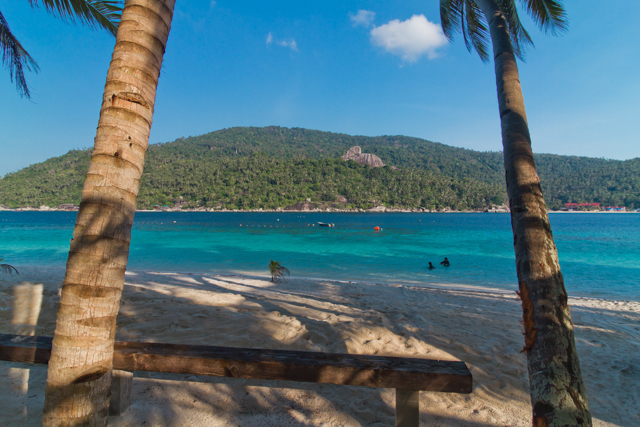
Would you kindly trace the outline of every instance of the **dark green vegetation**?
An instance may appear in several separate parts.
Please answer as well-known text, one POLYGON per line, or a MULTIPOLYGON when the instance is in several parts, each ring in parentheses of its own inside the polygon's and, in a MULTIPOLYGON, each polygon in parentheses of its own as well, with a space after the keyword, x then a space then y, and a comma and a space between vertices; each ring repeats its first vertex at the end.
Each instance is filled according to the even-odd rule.
POLYGON ((193 207, 200 205, 224 207, 228 209, 248 209, 285 207, 309 198, 314 202, 335 202, 338 195, 346 197, 346 208, 367 208, 381 201, 385 206, 443 208, 449 206, 458 209, 468 209, 480 207, 501 190, 496 186, 492 187, 486 184, 471 180, 458 181, 440 174, 429 173, 419 169, 395 170, 390 167, 373 168, 335 158, 319 159, 274 159, 257 153, 247 157, 212 159, 204 162, 193 159, 184 159, 179 162, 161 163, 147 174, 139 198, 139 205, 158 204, 172 204, 182 196, 193 207))
MULTIPOLYGON (((477 152, 404 136, 361 137, 295 128, 266 127, 262 128, 232 128, 149 147, 138 203, 140 208, 186 202, 191 207, 204 206, 246 209, 284 207, 309 198, 316 202, 335 202, 338 195, 346 197, 345 208, 367 208, 380 203, 388 207, 409 207, 475 209, 492 204, 500 204, 504 199, 504 172, 502 152, 477 152), (339 159, 351 146, 360 145, 364 152, 377 154, 386 164, 400 168, 372 168, 339 159)), ((603 204, 640 207, 640 159, 619 161, 580 157, 537 154, 536 158, 547 202, 555 210, 567 202, 599 202, 603 204)), ((82 185, 88 166, 90 150, 73 150, 66 154, 29 167, 0 179, 0 203, 11 207, 48 205, 55 206, 65 203, 79 203, 82 185)))

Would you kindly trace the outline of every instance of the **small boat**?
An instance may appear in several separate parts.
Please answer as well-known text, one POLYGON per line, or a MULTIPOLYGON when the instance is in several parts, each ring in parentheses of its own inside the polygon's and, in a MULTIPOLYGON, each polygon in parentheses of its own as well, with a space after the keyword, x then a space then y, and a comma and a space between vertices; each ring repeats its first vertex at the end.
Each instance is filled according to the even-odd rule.
POLYGON ((320 226, 327 227, 333 227, 336 226, 332 223, 328 223, 318 222, 319 227, 320 226))

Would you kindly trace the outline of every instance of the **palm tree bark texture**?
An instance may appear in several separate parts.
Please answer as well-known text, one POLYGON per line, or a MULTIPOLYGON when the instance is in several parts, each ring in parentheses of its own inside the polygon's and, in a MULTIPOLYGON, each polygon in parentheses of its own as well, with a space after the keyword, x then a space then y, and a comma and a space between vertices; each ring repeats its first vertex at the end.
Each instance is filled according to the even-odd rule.
POLYGON ((85 182, 70 249, 58 313, 51 359, 49 363, 43 419, 44 426, 107 426, 107 418, 116 322, 127 263, 136 202, 152 121, 157 85, 176 0, 126 0, 116 38, 116 43, 108 72, 93 153, 85 182))
POLYGON ((591 426, 591 417, 575 344, 573 329, 563 278, 531 147, 531 141, 516 60, 508 29, 508 24, 502 11, 495 0, 475 0, 487 19, 492 42, 502 133, 507 189, 509 200, 520 295, 522 300, 525 335, 525 345, 533 410, 533 423, 534 427, 591 426))

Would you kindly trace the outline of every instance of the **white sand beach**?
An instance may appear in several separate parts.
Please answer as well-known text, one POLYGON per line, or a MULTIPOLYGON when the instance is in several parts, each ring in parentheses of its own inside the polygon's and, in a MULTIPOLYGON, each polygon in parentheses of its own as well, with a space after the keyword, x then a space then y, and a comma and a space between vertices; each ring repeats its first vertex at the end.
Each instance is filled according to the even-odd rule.
MULTIPOLYGON (((497 291, 331 281, 294 278, 275 284, 268 279, 244 276, 128 271, 118 322, 117 340, 143 341, 417 357, 463 360, 474 375, 474 393, 467 395, 422 392, 420 398, 421 426, 530 426, 531 415, 521 325, 521 308, 515 294, 497 291)), ((395 391, 390 389, 247 380, 135 372, 133 405, 120 417, 110 417, 110 426, 373 426, 394 426, 395 391)), ((582 370, 587 386, 595 426, 640 426, 640 303, 583 298, 569 298, 582 370)), ((0 333, 32 333, 52 336, 63 269, 19 268, 22 274, 0 276, 0 333)), ((40 426, 47 367, 0 361, 0 426, 40 426)))

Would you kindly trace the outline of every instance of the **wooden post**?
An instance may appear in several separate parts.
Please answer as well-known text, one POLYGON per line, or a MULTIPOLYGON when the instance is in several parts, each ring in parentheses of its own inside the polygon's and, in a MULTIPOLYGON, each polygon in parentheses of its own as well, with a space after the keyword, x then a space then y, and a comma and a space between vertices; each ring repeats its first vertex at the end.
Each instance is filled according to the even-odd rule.
POLYGON ((109 407, 109 415, 114 415, 118 416, 125 412, 131 403, 132 391, 132 385, 133 373, 119 370, 112 370, 111 395, 109 407))
POLYGON ((410 390, 396 389, 396 427, 419 427, 419 390, 410 390))

